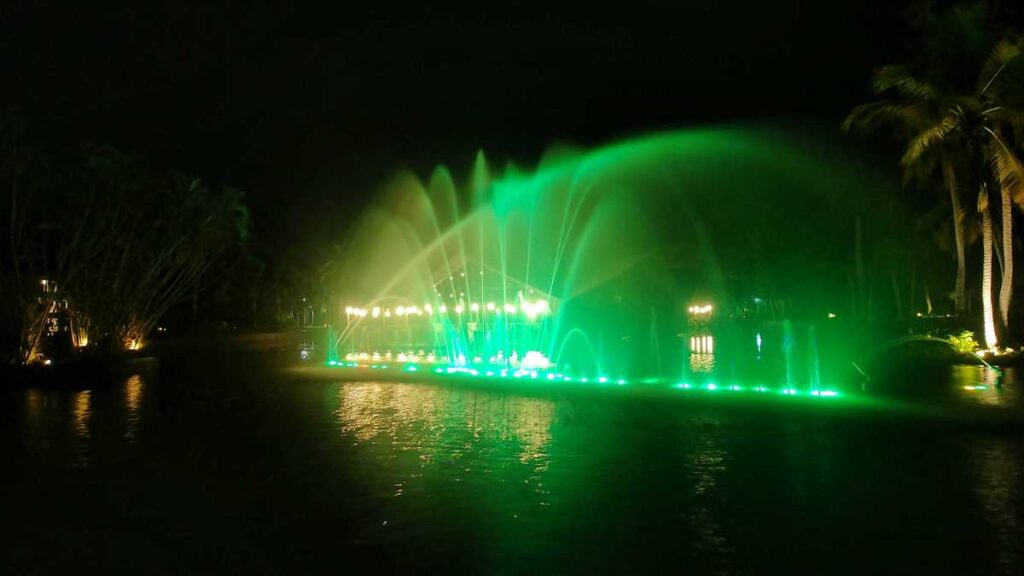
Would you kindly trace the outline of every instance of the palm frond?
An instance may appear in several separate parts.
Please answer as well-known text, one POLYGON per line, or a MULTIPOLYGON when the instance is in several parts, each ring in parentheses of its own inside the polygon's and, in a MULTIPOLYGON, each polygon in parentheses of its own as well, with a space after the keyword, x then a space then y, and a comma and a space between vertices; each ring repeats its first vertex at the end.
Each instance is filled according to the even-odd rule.
POLYGON ((996 83, 1004 69, 1021 54, 1021 42, 1004 40, 996 44, 984 63, 979 76, 977 90, 979 94, 984 94, 992 88, 996 83))
POLYGON ((934 146, 947 140, 952 133, 957 129, 960 117, 958 110, 954 108, 945 114, 939 122, 921 131, 911 140, 903 157, 899 163, 905 167, 915 163, 930 149, 934 146))
POLYGON ((1012 202, 1024 210, 1024 165, 1013 151, 1007 147, 1004 141, 994 132, 988 130, 991 137, 988 148, 990 165, 997 182, 1003 191, 1007 192, 1012 202))
POLYGON ((883 125, 896 125, 913 128, 924 124, 924 114, 919 105, 913 104, 906 104, 890 100, 884 100, 861 105, 853 109, 843 122, 841 126, 843 131, 848 132, 867 133, 875 130, 883 125))
POLYGON ((882 93, 892 90, 904 98, 917 101, 925 101, 939 99, 939 91, 929 83, 915 76, 907 65, 892 65, 878 68, 872 78, 873 89, 878 93, 882 93))
POLYGON ((985 116, 989 119, 1007 124, 1015 134, 1019 134, 1024 138, 1024 107, 1010 105, 1009 103, 1000 103, 1000 105, 985 111, 985 116))

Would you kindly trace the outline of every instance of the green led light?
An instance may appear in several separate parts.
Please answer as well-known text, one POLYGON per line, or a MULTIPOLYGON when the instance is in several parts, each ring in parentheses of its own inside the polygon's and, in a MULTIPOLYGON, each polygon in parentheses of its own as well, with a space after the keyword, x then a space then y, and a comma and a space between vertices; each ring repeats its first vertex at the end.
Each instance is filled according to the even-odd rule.
POLYGON ((708 383, 706 387, 706 389, 710 391, 714 391, 717 390, 717 385, 714 383, 708 383))
POLYGON ((405 367, 405 371, 410 372, 415 372, 419 369, 417 367, 413 365, 410 365, 405 367))
POLYGON ((606 383, 608 382, 608 378, 604 376, 602 376, 598 378, 598 382, 601 383, 606 383))

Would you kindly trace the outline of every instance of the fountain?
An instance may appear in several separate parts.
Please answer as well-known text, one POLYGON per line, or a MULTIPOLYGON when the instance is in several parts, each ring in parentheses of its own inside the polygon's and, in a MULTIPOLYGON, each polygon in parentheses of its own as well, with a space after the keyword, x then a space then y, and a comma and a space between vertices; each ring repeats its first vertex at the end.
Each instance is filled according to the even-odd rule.
MULTIPOLYGON (((734 238, 756 228, 762 218, 784 217, 787 207, 778 199, 823 204, 844 192, 835 162, 826 161, 816 149, 779 131, 721 128, 667 133, 625 141, 585 153, 553 148, 529 174, 510 167, 497 178, 480 152, 462 186, 443 165, 435 169, 425 185, 410 173, 399 174, 384 187, 378 203, 362 217, 348 244, 337 326, 328 345, 330 366, 391 368, 423 373, 601 383, 668 382, 678 377, 665 367, 686 365, 687 353, 699 354, 714 367, 714 336, 692 337, 689 350, 679 336, 680 327, 686 320, 686 302, 697 286, 712 296, 718 309, 739 298, 721 267, 717 250, 724 235, 734 238)), ((787 329, 783 346, 786 362, 785 390, 818 388, 819 381, 795 383, 790 364, 792 333, 787 329)), ((810 241, 796 228, 790 231, 794 243, 810 241)), ((729 256, 748 261, 753 255, 739 252, 729 256)))

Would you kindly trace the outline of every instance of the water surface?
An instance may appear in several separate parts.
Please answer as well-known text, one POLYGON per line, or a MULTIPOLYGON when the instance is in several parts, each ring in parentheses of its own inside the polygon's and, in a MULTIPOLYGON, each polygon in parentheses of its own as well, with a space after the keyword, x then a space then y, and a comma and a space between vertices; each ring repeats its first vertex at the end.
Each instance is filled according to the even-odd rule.
POLYGON ((751 402, 707 396, 698 398, 619 390, 470 387, 453 383, 329 382, 298 379, 254 357, 171 366, 91 389, 8 388, 0 392, 0 440, 6 462, 0 480, 0 501, 10 533, 4 542, 5 565, 15 573, 85 571, 182 572, 222 570, 253 572, 346 571, 369 562, 382 570, 444 570, 482 573, 692 571, 703 573, 1024 573, 1024 434, 1015 415, 1024 414, 1020 377, 1009 369, 1000 388, 964 389, 985 382, 986 372, 972 367, 951 368, 901 386, 919 391, 908 402, 942 409, 910 412, 900 404, 751 402))

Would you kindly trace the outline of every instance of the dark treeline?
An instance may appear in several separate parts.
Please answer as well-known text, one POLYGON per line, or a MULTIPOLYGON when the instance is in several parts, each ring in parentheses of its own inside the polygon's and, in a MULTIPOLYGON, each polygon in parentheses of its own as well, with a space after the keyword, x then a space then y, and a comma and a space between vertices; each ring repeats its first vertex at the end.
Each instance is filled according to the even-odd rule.
MULTIPOLYGON (((148 165, 141 157, 96 144, 61 146, 35 139, 25 119, 14 112, 4 118, 0 153, 2 262, 0 269, 0 298, 3 330, 0 350, 7 362, 33 363, 68 357, 73 350, 105 354, 141 348, 160 323, 183 317, 200 322, 199 299, 223 306, 225 291, 230 293, 229 301, 247 300, 256 297, 245 283, 254 284, 263 265, 249 257, 251 223, 244 193, 229 186, 212 186, 193 176, 148 165)), ((251 322, 254 305, 245 301, 246 319, 251 322)), ((217 319, 229 319, 233 310, 222 310, 217 319)))

